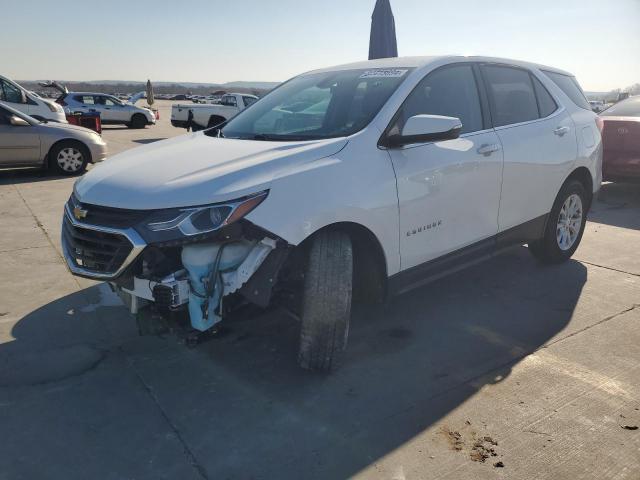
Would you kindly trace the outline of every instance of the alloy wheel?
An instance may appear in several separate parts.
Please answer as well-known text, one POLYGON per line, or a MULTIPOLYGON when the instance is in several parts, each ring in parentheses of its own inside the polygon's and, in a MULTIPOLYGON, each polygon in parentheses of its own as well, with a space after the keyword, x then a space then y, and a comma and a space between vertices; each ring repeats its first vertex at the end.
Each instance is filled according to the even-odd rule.
POLYGON ((571 249, 575 243, 580 233, 583 219, 583 204, 580 196, 576 194, 571 194, 565 201, 560 212, 557 223, 556 236, 559 248, 564 251, 571 249))

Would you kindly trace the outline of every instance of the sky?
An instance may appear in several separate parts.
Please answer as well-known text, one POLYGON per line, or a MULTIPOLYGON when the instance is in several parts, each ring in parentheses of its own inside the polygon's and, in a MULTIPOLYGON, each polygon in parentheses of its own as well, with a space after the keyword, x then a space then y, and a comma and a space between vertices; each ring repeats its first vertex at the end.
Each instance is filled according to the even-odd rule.
MULTIPOLYGON (((0 73, 16 80, 54 79, 59 80, 145 80, 220 83, 231 81, 282 81, 307 70, 367 59, 370 18, 376 0, 100 0, 0 0, 0 73)), ((567 70, 575 74, 586 91, 607 91, 640 83, 640 0, 390 0, 396 18, 399 56, 452 54, 497 56, 537 62, 567 70)))

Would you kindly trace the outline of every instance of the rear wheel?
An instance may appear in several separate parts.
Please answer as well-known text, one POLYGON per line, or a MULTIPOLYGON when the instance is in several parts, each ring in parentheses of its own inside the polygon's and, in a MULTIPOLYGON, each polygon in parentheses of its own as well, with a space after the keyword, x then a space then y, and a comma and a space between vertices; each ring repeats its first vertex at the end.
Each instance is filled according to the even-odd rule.
POLYGON ((58 143, 52 147, 49 153, 49 165, 59 173, 65 175, 76 175, 85 171, 87 165, 90 160, 90 153, 86 146, 79 142, 75 141, 64 141, 58 143))
POLYGON ((529 249, 536 258, 545 263, 560 263, 566 261, 574 254, 580 243, 586 224, 587 209, 589 204, 587 193, 582 183, 576 180, 572 180, 564 185, 557 197, 549 217, 543 238, 529 244, 529 249))
POLYGON ((350 237, 346 233, 335 231, 328 231, 317 234, 311 246, 305 271, 302 305, 299 363, 304 369, 327 372, 336 366, 340 356, 346 347, 350 320, 353 279, 353 255, 350 237))
POLYGON ((134 114, 129 124, 129 128, 137 129, 141 129, 145 128, 147 124, 147 120, 145 116, 141 114, 134 114))

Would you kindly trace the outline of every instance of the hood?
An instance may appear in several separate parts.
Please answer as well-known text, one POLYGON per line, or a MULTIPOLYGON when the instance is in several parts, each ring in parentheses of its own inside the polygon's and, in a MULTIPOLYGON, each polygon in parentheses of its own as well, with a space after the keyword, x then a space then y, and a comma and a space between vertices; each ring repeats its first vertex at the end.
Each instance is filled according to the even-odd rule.
POLYGON ((50 121, 46 123, 40 123, 39 125, 45 127, 49 129, 53 129, 62 130, 66 132, 71 131, 77 132, 83 134, 94 134, 99 135, 94 131, 85 127, 80 126, 66 123, 54 122, 50 121))
POLYGON ((346 138, 299 142, 279 142, 240 140, 208 137, 202 131, 136 148, 115 156, 95 167, 77 182, 74 190, 80 201, 90 204, 119 208, 143 210, 203 205, 227 201, 270 188, 271 183, 279 177, 322 166, 320 160, 335 154, 344 148, 347 143, 346 138))

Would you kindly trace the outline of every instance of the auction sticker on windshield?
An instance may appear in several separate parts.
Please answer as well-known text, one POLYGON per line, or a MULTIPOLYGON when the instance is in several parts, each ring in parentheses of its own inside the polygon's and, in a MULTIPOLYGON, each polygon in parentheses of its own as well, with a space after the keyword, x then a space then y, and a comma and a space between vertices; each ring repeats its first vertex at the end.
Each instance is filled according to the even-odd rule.
POLYGON ((403 76, 407 73, 408 69, 376 69, 372 70, 369 70, 363 73, 360 77, 361 79, 368 78, 399 78, 403 76))

